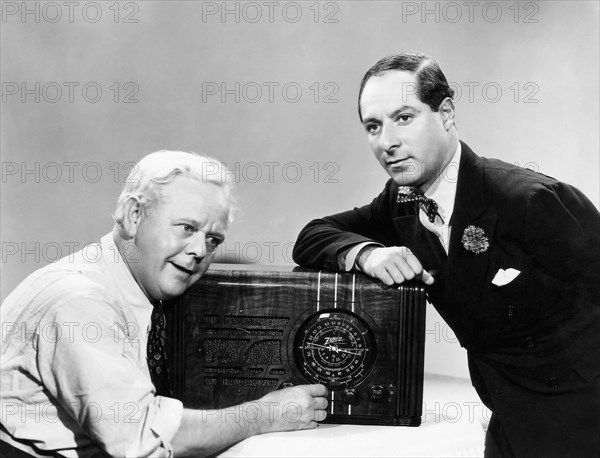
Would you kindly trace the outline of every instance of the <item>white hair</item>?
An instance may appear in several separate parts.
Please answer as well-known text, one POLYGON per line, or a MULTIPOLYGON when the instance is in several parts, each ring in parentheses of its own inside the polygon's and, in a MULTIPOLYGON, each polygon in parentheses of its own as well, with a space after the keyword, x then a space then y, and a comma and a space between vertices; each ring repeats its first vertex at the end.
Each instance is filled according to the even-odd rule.
POLYGON ((176 177, 180 176, 192 178, 204 183, 211 183, 222 188, 228 201, 229 211, 228 221, 233 221, 233 212, 235 204, 235 199, 233 195, 233 182, 232 173, 226 169, 225 165, 219 161, 208 156, 190 152, 161 150, 147 155, 143 158, 133 167, 128 176, 123 190, 119 196, 113 218, 116 223, 122 226, 124 218, 125 204, 131 198, 135 199, 145 211, 160 201, 162 188, 173 181, 176 177))

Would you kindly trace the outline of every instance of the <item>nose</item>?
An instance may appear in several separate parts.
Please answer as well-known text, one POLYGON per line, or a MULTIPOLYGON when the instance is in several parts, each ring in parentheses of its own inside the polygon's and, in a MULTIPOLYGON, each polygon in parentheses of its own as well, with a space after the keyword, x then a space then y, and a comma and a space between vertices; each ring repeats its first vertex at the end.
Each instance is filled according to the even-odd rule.
POLYGON ((383 125, 379 143, 380 148, 384 151, 390 156, 394 154, 395 150, 399 147, 401 143, 396 131, 393 126, 383 125))
POLYGON ((207 248, 206 240, 206 236, 202 231, 198 231, 190 238, 185 250, 186 254, 190 255, 194 257, 196 262, 198 263, 208 254, 210 254, 207 248))

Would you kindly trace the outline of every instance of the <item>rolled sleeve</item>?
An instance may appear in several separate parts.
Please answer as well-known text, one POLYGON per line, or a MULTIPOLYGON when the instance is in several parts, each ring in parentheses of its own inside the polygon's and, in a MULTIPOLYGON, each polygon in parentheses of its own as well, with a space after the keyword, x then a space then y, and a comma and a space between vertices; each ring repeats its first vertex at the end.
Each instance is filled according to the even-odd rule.
POLYGON ((157 396, 155 399, 154 407, 157 411, 154 416, 154 420, 150 426, 150 428, 161 441, 161 446, 153 456, 172 457, 173 453, 171 442, 177 431, 180 425, 183 413, 183 406, 180 401, 172 398, 157 396))

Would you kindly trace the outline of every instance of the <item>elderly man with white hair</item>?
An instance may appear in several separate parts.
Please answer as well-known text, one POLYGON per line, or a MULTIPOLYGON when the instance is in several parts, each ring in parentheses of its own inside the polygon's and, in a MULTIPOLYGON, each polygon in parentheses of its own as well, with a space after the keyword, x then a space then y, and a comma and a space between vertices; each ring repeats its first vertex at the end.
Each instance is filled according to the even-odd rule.
POLYGON ((97 456, 172 456, 209 454, 252 435, 274 431, 311 428, 326 417, 327 391, 322 385, 297 386, 271 393, 245 407, 259 410, 251 417, 221 415, 183 408, 181 401, 171 398, 164 350, 162 301, 179 296, 197 281, 208 268, 232 218, 232 185, 223 164, 210 158, 186 152, 160 151, 146 156, 132 170, 117 205, 114 229, 97 243, 31 274, 6 299, 1 308, 2 342, 1 365, 1 439, 14 455, 86 457, 97 456), (281 410, 291 402, 300 406, 301 417, 293 422, 287 421, 281 410))

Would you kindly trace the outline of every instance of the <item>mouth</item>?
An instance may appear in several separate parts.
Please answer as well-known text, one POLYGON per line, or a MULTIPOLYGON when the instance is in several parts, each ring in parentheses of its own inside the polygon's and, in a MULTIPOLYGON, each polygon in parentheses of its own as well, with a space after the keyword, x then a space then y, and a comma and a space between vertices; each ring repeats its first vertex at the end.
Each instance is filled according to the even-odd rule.
POLYGON ((171 261, 171 265, 172 265, 178 270, 190 276, 196 273, 196 271, 177 264, 172 262, 171 261))
POLYGON ((397 168, 402 167, 405 165, 406 159, 398 159, 396 160, 392 160, 386 161, 387 167, 392 168, 397 168))

